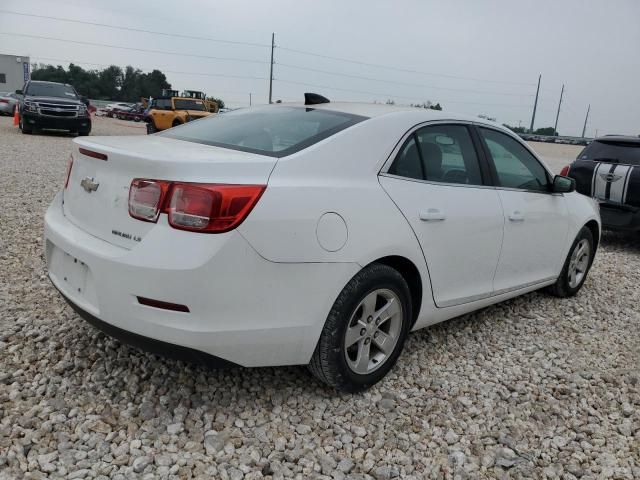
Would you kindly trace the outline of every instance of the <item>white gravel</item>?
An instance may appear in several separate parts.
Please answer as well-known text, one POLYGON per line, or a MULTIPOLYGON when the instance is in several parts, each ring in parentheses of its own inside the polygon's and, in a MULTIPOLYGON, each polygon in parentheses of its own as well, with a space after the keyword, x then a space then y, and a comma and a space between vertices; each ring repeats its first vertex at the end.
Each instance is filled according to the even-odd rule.
MULTIPOLYGON (((314 382, 304 368, 211 370, 145 354, 98 333, 70 310, 46 279, 42 253, 42 219, 46 207, 62 184, 71 139, 61 135, 22 135, 2 117, 0 131, 0 478, 90 478, 103 479, 200 478, 204 479, 311 478, 529 478, 640 479, 640 240, 628 236, 606 234, 587 283, 575 299, 561 300, 536 293, 412 334, 398 365, 384 381, 363 395, 338 395, 314 382)), ((132 134, 144 131, 106 119, 96 119, 94 131, 99 134, 132 134)))

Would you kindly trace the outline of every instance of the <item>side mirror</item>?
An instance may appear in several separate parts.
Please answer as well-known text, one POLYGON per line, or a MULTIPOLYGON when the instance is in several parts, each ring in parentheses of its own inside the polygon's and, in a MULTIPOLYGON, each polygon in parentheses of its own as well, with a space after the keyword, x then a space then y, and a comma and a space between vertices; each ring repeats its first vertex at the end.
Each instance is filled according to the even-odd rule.
POLYGON ((16 92, 15 93, 19 95, 23 95, 23 91, 19 89, 14 91, 16 92))
POLYGON ((566 176, 556 175, 553 180, 552 191, 554 193, 568 193, 572 192, 576 190, 576 183, 574 179, 566 176))

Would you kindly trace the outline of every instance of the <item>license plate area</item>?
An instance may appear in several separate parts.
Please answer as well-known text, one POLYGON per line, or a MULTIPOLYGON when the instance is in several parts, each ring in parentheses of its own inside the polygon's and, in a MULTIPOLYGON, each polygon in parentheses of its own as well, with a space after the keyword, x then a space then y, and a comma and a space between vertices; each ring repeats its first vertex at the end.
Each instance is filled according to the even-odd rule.
POLYGON ((88 268, 85 263, 62 251, 62 260, 61 271, 57 276, 74 295, 83 296, 86 289, 86 287, 88 268))
POLYGON ((88 265, 84 262, 67 253, 48 241, 47 248, 48 272, 54 284, 61 292, 65 296, 84 309, 95 315, 99 312, 97 307, 98 303, 94 281, 91 270, 88 265))

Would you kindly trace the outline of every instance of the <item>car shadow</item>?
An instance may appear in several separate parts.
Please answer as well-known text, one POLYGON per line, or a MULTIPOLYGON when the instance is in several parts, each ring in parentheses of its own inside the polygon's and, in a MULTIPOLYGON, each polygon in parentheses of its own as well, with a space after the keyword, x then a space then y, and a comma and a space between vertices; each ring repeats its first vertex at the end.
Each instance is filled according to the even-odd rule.
POLYGON ((617 250, 623 250, 634 253, 640 254, 640 234, 633 232, 610 231, 604 230, 601 237, 601 246, 617 250))

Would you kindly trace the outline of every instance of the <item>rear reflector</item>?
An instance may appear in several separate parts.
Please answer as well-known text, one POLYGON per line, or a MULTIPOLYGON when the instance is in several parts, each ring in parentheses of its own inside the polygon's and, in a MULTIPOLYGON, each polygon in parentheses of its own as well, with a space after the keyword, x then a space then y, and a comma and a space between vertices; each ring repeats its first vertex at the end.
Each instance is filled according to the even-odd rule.
POLYGON ((190 313, 189 308, 185 305, 171 303, 147 298, 138 296, 137 299, 139 304, 156 308, 174 311, 190 313))
POLYGON ((560 174, 562 176, 567 176, 567 173, 568 175, 570 169, 570 165, 566 165, 561 169, 560 174))
POLYGON ((207 233, 222 233, 232 230, 243 222, 257 202, 266 188, 266 185, 242 185, 182 183, 145 179, 133 179, 129 194, 129 212, 132 217, 143 221, 156 222, 160 213, 167 213, 170 226, 177 229, 207 233))
POLYGON ((102 160, 108 160, 108 158, 106 154, 85 149, 86 148, 79 148, 79 152, 84 155, 94 158, 102 160))

